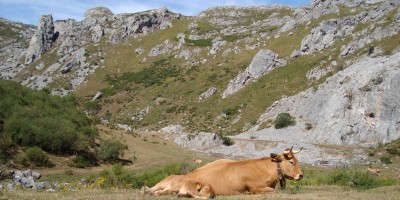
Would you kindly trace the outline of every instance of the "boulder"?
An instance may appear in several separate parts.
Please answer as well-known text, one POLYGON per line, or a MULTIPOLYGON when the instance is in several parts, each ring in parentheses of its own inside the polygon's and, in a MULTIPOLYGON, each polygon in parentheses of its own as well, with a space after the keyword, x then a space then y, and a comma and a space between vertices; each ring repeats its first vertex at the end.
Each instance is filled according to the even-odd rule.
POLYGON ((343 19, 334 19, 323 22, 318 26, 312 29, 310 33, 302 40, 300 49, 301 53, 305 54, 309 54, 314 52, 319 51, 332 46, 335 42, 351 34, 352 34, 354 28, 367 16, 368 12, 363 12, 355 16, 347 17, 343 19))
POLYGON ((208 98, 213 95, 217 92, 218 92, 218 89, 214 87, 211 87, 209 88, 198 97, 198 101, 202 101, 208 98))
POLYGON ((113 14, 110 9, 109 9, 105 7, 96 7, 94 8, 88 9, 84 14, 84 18, 96 18, 108 16, 112 16, 113 14))
POLYGON ((103 93, 101 92, 97 92, 93 98, 92 97, 92 101, 94 101, 101 98, 103 95, 103 93))
POLYGON ((185 129, 180 125, 170 125, 168 126, 163 128, 159 130, 159 132, 168 133, 168 134, 179 133, 183 133, 183 129, 185 129))
POLYGON ((273 70, 275 67, 279 66, 284 65, 284 61, 278 59, 278 55, 270 50, 266 49, 261 49, 256 55, 253 59, 250 65, 246 69, 245 71, 238 74, 237 77, 230 81, 229 85, 223 93, 222 96, 223 99, 232 94, 237 92, 251 82, 256 80, 262 76, 273 70))

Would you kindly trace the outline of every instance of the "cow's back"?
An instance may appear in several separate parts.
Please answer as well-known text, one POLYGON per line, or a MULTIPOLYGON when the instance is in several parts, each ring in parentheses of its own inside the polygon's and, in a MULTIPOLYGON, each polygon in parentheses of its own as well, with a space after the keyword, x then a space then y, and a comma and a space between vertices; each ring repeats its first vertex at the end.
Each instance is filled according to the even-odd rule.
POLYGON ((195 170, 202 170, 207 168, 210 167, 223 164, 228 163, 236 162, 236 160, 226 159, 220 159, 216 160, 210 163, 208 163, 201 167, 195 170))

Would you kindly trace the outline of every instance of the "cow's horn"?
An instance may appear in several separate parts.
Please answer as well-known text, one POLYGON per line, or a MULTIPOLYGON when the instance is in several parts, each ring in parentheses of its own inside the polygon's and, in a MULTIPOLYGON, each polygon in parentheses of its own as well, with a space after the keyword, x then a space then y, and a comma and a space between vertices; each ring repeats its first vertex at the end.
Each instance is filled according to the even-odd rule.
POLYGON ((291 152, 289 151, 293 151, 292 150, 288 148, 286 149, 285 149, 283 153, 285 155, 287 155, 291 152))
POLYGON ((302 146, 300 149, 301 150, 293 151, 291 152, 294 154, 296 154, 300 152, 303 148, 302 146))

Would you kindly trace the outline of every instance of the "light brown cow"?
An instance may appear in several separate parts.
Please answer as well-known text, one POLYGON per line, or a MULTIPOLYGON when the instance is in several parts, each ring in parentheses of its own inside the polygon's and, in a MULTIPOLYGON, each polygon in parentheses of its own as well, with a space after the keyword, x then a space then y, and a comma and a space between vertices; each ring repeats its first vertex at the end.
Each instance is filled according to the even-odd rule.
POLYGON ((300 151, 292 151, 292 149, 285 149, 282 154, 271 154, 271 158, 263 158, 259 159, 235 161, 226 159, 222 160, 218 160, 208 164, 186 175, 194 179, 211 184, 214 190, 216 195, 230 195, 244 193, 248 193, 255 194, 275 192, 275 187, 278 182, 279 181, 284 188, 285 184, 285 178, 298 180, 302 179, 303 175, 296 158, 294 154, 298 153, 300 151))
POLYGON ((381 170, 377 168, 373 168, 369 167, 367 170, 367 172, 373 175, 378 176, 380 175, 381 170))
POLYGON ((165 178, 147 191, 149 193, 159 196, 161 195, 176 194, 180 197, 192 197, 201 199, 214 198, 215 196, 213 188, 210 184, 204 184, 187 176, 183 175, 172 175, 165 178))
POLYGON ((203 161, 201 159, 197 159, 193 158, 193 162, 197 164, 201 164, 203 161))
POLYGON ((216 160, 210 163, 208 163, 201 167, 195 170, 199 170, 204 169, 209 167, 218 165, 232 162, 236 162, 235 160, 227 159, 220 159, 216 160))

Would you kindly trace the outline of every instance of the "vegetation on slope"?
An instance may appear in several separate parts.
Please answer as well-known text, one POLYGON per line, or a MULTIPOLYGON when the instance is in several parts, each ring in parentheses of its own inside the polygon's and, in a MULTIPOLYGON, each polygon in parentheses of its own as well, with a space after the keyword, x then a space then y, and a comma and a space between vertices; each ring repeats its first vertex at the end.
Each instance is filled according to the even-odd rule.
POLYGON ((52 154, 61 155, 77 155, 85 159, 91 160, 92 164, 98 160, 111 161, 115 160, 115 152, 119 153, 124 147, 119 147, 120 142, 111 143, 118 148, 112 148, 105 153, 103 152, 108 149, 97 148, 95 142, 98 133, 91 120, 81 111, 77 109, 78 103, 76 99, 72 96, 61 97, 49 95, 47 90, 36 91, 23 87, 19 84, 12 81, 0 80, 0 159, 1 163, 13 158, 21 147, 25 150, 28 159, 22 158, 21 163, 30 164, 25 161, 29 160, 38 165, 42 165, 48 166, 48 160, 42 150, 52 154), (101 157, 95 154, 102 151, 101 157))

